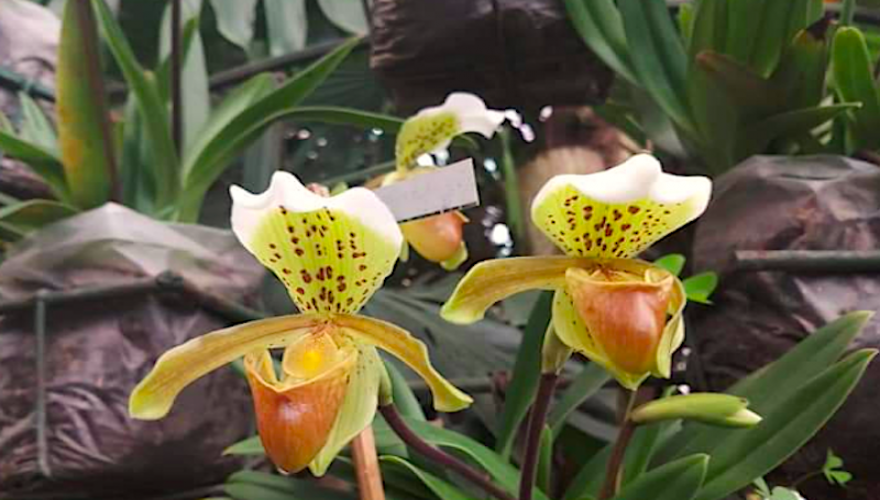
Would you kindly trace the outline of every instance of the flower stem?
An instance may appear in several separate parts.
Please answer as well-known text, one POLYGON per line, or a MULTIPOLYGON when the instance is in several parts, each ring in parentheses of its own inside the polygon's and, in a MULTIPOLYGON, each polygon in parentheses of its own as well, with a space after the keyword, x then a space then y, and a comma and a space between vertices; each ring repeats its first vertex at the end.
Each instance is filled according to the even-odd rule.
POLYGON ((528 425, 526 447, 521 474, 519 500, 531 500, 535 481, 539 456, 541 437, 551 401, 558 378, 557 373, 542 373, 535 401, 532 406, 532 410, 528 425))
POLYGON ((627 404, 620 430, 606 468, 606 477, 598 498, 600 500, 607 500, 611 498, 618 492, 625 454, 627 447, 633 436, 636 426, 631 420, 630 416, 636 401, 637 391, 625 391, 627 398, 627 404))
POLYGON ((485 491, 499 500, 515 500, 511 495, 492 482, 485 474, 476 470, 469 465, 455 457, 426 442, 412 430, 408 426, 392 404, 378 407, 381 413, 389 425, 394 431, 408 446, 421 455, 439 464, 444 468, 454 471, 473 484, 485 491))
POLYGON ((353 461, 355 466, 360 500, 385 500, 385 497, 372 426, 368 426, 352 440, 352 449, 353 461))

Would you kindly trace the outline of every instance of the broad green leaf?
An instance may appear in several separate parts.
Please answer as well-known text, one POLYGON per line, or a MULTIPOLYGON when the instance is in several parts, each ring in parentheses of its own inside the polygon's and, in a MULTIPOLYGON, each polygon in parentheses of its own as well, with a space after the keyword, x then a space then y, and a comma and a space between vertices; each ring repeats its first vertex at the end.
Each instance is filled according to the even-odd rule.
POLYGON ((496 434, 496 450, 504 459, 509 459, 519 427, 528 412, 529 407, 534 399, 541 373, 541 355, 544 336, 550 321, 553 296, 551 292, 543 292, 533 307, 527 324, 523 331, 523 337, 518 350, 512 373, 512 379, 507 392, 504 407, 498 419, 499 425, 496 434))
MULTIPOLYGON (((209 136, 205 143, 201 136, 192 151, 188 151, 183 168, 185 193, 180 218, 185 221, 196 221, 202 198, 207 190, 240 151, 259 136, 265 127, 278 118, 292 114, 297 110, 297 106, 341 63, 359 41, 357 38, 344 43, 332 52, 293 77, 280 87, 256 101, 236 115, 214 134, 209 136)), ((212 122, 206 127, 213 132, 216 127, 212 122)))
MULTIPOLYGON (((472 460, 490 474, 500 486, 510 492, 517 492, 519 480, 519 472, 497 454, 468 437, 450 430, 439 428, 425 422, 421 422, 411 419, 406 419, 408 425, 421 437, 433 445, 460 452, 472 460)), ((549 500, 542 492, 535 490, 533 496, 534 500, 549 500)))
POLYGON ((453 485, 446 481, 425 471, 420 469, 406 460, 393 456, 381 456, 380 461, 399 465, 407 469, 435 494, 440 500, 470 500, 470 497, 453 485))
POLYGON ((135 96, 130 93, 123 112, 124 120, 122 124, 122 143, 120 149, 120 164, 119 177, 122 190, 122 202, 128 206, 142 213, 149 214, 155 214, 156 189, 155 180, 151 172, 153 161, 153 153, 136 100, 135 96))
POLYGON ((621 16, 613 0, 565 0, 565 5, 570 19, 578 33, 592 52, 620 76, 634 85, 639 85, 639 81, 636 76, 630 60, 629 50, 621 16))
POLYGON ((159 206, 163 206, 176 199, 180 184, 178 168, 179 162, 171 136, 169 117, 162 102, 156 84, 149 80, 144 70, 137 61, 131 48, 113 14, 103 0, 92 0, 102 33, 113 56, 124 76, 130 90, 136 97, 139 111, 152 151, 154 163, 151 171, 154 176, 159 206))
POLYGON ((42 110, 36 102, 26 92, 19 92, 18 97, 20 102, 22 115, 20 134, 21 138, 28 142, 39 145, 47 150, 57 154, 58 148, 58 139, 55 130, 42 110))
MULTIPOLYGON (((776 361, 754 372, 731 387, 726 393, 746 398, 750 403, 750 409, 765 417, 779 408, 782 400, 779 396, 779 388, 784 388, 787 394, 799 389, 817 374, 832 366, 862 329, 871 317, 873 313, 863 312, 854 312, 843 316, 814 332, 776 361)), ((743 431, 731 431, 698 424, 689 424, 681 434, 670 440, 669 447, 663 451, 666 456, 682 456, 697 452, 711 452, 726 438, 741 436, 743 431)))
POLYGON ((240 471, 231 475, 227 480, 223 488, 225 493, 237 500, 311 500, 320 498, 322 500, 356 500, 357 496, 353 493, 343 492, 319 486, 315 482, 253 471, 240 471))
POLYGON ((68 2, 64 9, 59 47, 56 80, 56 91, 60 153, 71 203, 83 209, 96 207, 107 201, 111 195, 111 180, 114 175, 113 143, 110 136, 105 97, 100 90, 102 86, 99 70, 98 51, 94 21, 89 5, 83 2, 68 2))
POLYGON ((224 38, 246 51, 249 50, 254 34, 257 0, 210 0, 216 17, 218 30, 224 38))
POLYGON ((265 455, 265 451, 259 436, 253 436, 228 447, 223 451, 223 455, 265 455))
POLYGON ((855 352, 813 378, 806 384, 795 391, 785 393, 780 397, 778 406, 770 411, 759 411, 764 418, 760 425, 747 431, 726 436, 712 452, 712 462, 707 473, 706 482, 697 498, 701 500, 715 500, 723 498, 746 486, 756 477, 761 476, 775 468, 807 442, 834 414, 857 384, 871 360, 876 355, 876 351, 867 349, 855 352))
POLYGON ((267 35, 270 55, 276 57, 298 51, 306 46, 308 22, 306 11, 305 0, 263 0, 266 17, 267 35))
POLYGON ((699 454, 674 461, 657 468, 643 475, 637 480, 623 488, 613 499, 617 500, 692 500, 699 493, 708 469, 711 465, 710 456, 699 454))
POLYGON ((716 273, 712 272, 705 272, 687 278, 682 283, 685 289, 687 300, 705 304, 711 304, 710 297, 718 285, 718 277, 716 273))
POLYGON ((335 25, 350 33, 358 35, 364 35, 368 34, 368 25, 364 8, 364 3, 352 0, 343 1, 337 0, 318 0, 317 2, 326 17, 335 25))
POLYGON ((880 142, 880 98, 877 86, 873 78, 872 63, 864 36, 857 28, 846 27, 838 30, 835 36, 832 48, 832 60, 834 81, 838 93, 843 102, 861 103, 861 108, 851 113, 854 133, 857 143, 856 148, 866 147, 875 150, 880 142))
POLYGON ((10 227, 24 235, 32 231, 38 230, 50 224, 76 214, 77 209, 68 205, 49 200, 37 200, 24 201, 0 208, 0 221, 6 226, 10 227))
POLYGON ((687 130, 692 128, 690 112, 684 99, 686 86, 687 57, 668 10, 664 1, 650 0, 620 0, 619 6, 633 67, 640 86, 644 88, 664 111, 678 126, 687 130))
POLYGON ((761 28, 761 22, 756 22, 756 19, 761 19, 759 16, 769 2, 765 0, 737 0, 728 2, 728 27, 726 31, 727 38, 724 49, 718 51, 730 56, 741 64, 748 65, 755 45, 762 42, 755 36, 761 28))
POLYGON ((37 174, 45 180, 56 197, 63 201, 69 201, 69 195, 63 167, 60 159, 56 155, 40 146, 26 142, 7 131, 0 131, 0 153, 24 162, 37 174))
MULTIPOLYGON (((380 467, 383 483, 385 487, 386 500, 393 500, 397 499, 404 500, 436 500, 436 496, 417 478, 405 467, 396 463, 385 461, 380 459, 380 467)), ((349 483, 355 483, 357 479, 357 473, 351 459, 344 457, 338 457, 328 473, 335 478, 339 478, 349 483)))
POLYGON ((669 254, 657 259, 652 263, 655 265, 666 270, 676 276, 680 275, 686 262, 686 258, 680 254, 669 254))
POLYGON ((562 430, 568 417, 575 409, 592 396, 610 379, 610 375, 600 365, 593 363, 587 363, 573 379, 570 385, 562 392, 561 396, 553 407, 548 417, 548 423, 553 431, 554 435, 558 437, 562 430))

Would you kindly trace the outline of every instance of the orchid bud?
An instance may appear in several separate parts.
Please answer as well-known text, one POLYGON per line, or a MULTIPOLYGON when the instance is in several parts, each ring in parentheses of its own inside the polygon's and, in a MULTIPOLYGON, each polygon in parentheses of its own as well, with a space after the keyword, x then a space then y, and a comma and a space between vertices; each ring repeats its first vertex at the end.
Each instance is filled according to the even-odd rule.
POLYGON ((747 428, 755 426, 762 420, 760 416, 747 408, 748 403, 746 399, 727 394, 705 393, 696 393, 687 395, 674 396, 649 402, 635 409, 630 417, 633 422, 640 424, 644 424, 667 420, 680 419, 687 419, 718 426, 747 428))

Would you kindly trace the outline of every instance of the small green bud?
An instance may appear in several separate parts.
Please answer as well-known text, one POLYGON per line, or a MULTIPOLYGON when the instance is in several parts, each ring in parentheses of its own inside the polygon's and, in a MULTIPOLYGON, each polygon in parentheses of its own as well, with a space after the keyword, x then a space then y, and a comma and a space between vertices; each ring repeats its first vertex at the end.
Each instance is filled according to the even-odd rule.
POLYGON ((674 396, 649 402, 639 407, 633 411, 630 417, 632 421, 638 424, 643 424, 674 419, 689 419, 712 425, 731 427, 751 427, 758 424, 762 420, 759 415, 747 409, 748 403, 746 399, 725 394, 709 393, 699 393, 695 394, 674 396))

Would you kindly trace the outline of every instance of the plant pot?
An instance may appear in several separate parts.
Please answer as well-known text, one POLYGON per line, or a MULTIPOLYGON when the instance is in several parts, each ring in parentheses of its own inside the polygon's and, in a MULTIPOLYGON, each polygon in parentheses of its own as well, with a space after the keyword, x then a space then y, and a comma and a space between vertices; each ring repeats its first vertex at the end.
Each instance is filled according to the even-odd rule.
POLYGON ((582 105, 603 102, 613 78, 612 73, 586 47, 570 23, 564 4, 556 0, 407 0, 377 0, 372 3, 371 66, 391 93, 401 113, 410 114, 423 107, 437 105, 452 91, 467 91, 480 95, 493 108, 514 108, 526 113, 535 113, 545 105, 582 105))
MULTIPOLYGON (((720 274, 721 286, 713 297, 714 305, 695 314, 689 331, 711 390, 719 390, 778 357, 815 329, 851 310, 880 310, 880 273, 874 272, 850 272, 840 269, 824 269, 820 263, 802 271, 748 270, 734 258, 736 250, 875 250, 880 248, 880 169, 873 165, 836 156, 795 157, 754 157, 716 180, 713 200, 695 229, 692 260, 695 271, 713 270, 720 274)), ((822 468, 829 448, 842 458, 855 479, 845 489, 827 486, 821 476, 804 483, 801 489, 806 498, 880 499, 880 478, 877 473, 876 451, 880 445, 880 428, 875 423, 880 394, 880 366, 875 362, 842 408, 806 447, 780 468, 782 484, 822 468)), ((873 319, 850 348, 880 347, 880 324, 873 319)))
POLYGON ((168 271, 183 277, 191 287, 237 302, 253 300, 265 271, 242 247, 229 232, 205 227, 163 224, 123 207, 110 204, 47 227, 19 243, 0 266, 0 291, 8 313, 0 318, 0 456, 0 493, 36 493, 67 498, 119 497, 121 491, 129 498, 148 493, 178 491, 222 480, 237 464, 221 455, 224 448, 252 432, 252 413, 245 382, 230 370, 220 369, 182 392, 169 416, 159 421, 138 421, 128 418, 128 395, 164 351, 182 342, 229 324, 229 320, 211 311, 185 291, 158 293, 163 287, 145 287, 168 271), (81 294, 98 286, 112 289, 70 301, 68 293, 81 294), (33 296, 47 300, 41 307, 33 307, 33 296), (44 335, 38 335, 40 316, 45 319, 44 335))

